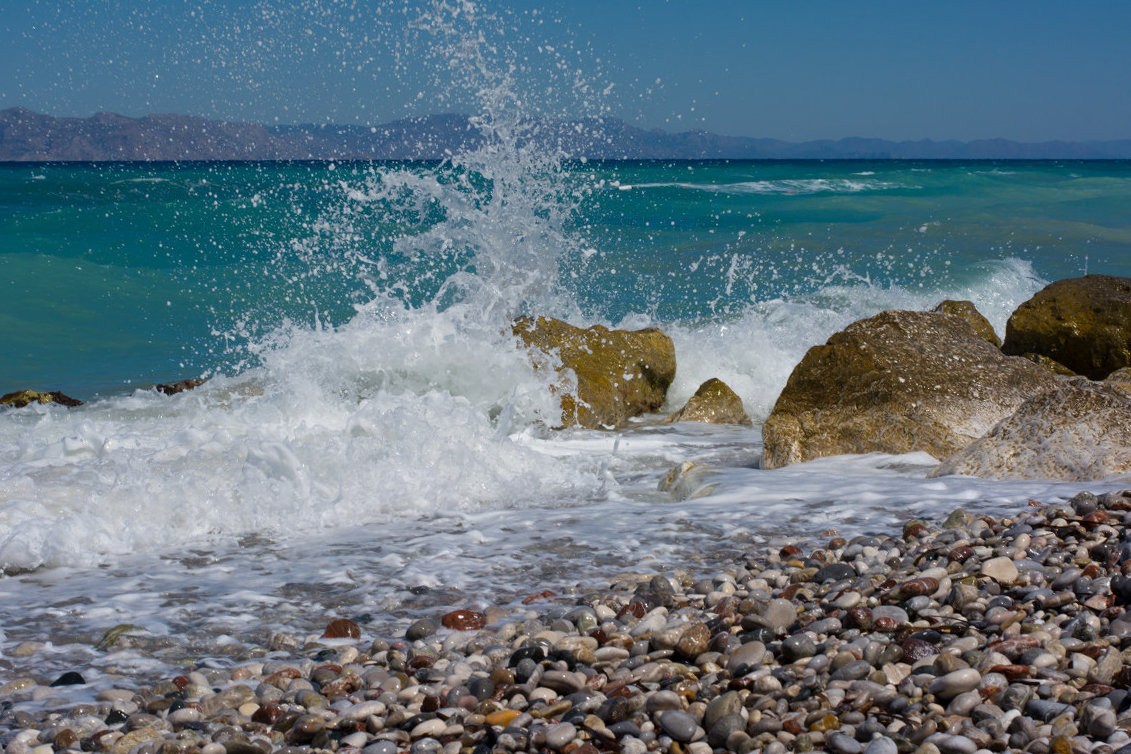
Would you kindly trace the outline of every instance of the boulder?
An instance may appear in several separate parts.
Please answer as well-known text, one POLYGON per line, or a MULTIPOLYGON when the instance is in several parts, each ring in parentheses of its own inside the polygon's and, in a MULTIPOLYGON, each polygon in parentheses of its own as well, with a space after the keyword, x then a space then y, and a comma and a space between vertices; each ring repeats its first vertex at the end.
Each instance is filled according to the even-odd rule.
POLYGON ((0 396, 0 404, 17 408, 23 407, 33 403, 45 404, 50 403, 56 403, 68 407, 72 407, 82 405, 82 401, 70 397, 58 391, 49 391, 22 390, 0 396))
POLYGON ((681 409, 666 419, 666 424, 683 421, 722 424, 736 424, 748 426, 752 425, 752 421, 744 409, 741 399, 726 383, 717 378, 711 378, 700 385, 696 392, 681 409))
POLYGON ((1080 278, 1066 279, 1051 283, 1019 307, 1007 321, 1004 353, 1018 355, 1029 353, 1041 354, 1058 362, 1074 372, 1096 380, 1102 379, 1114 370, 1131 365, 1131 279, 1099 275, 1090 275, 1080 278))
POLYGON ((933 311, 958 316, 966 321, 975 331, 978 335, 999 349, 1002 343, 990 322, 979 312, 973 302, 966 300, 948 300, 939 303, 933 311))
POLYGON ((1115 371, 1110 374, 1105 378, 1104 383, 1109 386, 1131 396, 1131 367, 1126 367, 1115 371))
POLYGON ((576 390, 562 389, 561 399, 563 424, 594 428, 617 428, 629 419, 644 413, 657 411, 663 404, 676 370, 674 346, 669 336, 654 327, 633 331, 613 330, 597 325, 583 330, 556 319, 521 317, 513 323, 513 333, 527 347, 560 360, 560 369, 572 371, 576 379, 576 390))
POLYGON ((1131 395, 1108 384, 1075 378, 1028 400, 987 434, 945 460, 931 475, 938 476, 953 474, 994 478, 1051 479, 1071 481, 1092 481, 1131 473, 1131 395))
POLYGON ((763 428, 764 451, 762 468, 773 468, 836 454, 882 452, 895 454, 922 450, 942 460, 984 434, 1029 398, 1054 387, 1057 379, 1031 361, 1006 355, 979 336, 967 322, 957 316, 931 312, 888 311, 854 323, 830 338, 827 344, 811 348, 791 374, 763 428))
POLYGON ((1034 362, 1052 374, 1067 377, 1076 376, 1076 373, 1066 367, 1053 359, 1041 354, 1029 352, 1021 355, 1022 357, 1034 362))

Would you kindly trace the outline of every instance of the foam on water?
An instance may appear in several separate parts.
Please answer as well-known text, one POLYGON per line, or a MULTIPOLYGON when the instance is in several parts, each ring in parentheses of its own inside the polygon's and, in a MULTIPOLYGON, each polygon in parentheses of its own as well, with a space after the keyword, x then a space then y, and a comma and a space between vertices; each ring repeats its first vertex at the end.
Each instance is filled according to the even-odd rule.
MULTIPOLYGON (((804 195, 824 193, 855 193, 896 189, 906 189, 915 187, 887 181, 834 178, 810 178, 808 179, 790 179, 747 181, 731 183, 696 183, 680 182, 636 184, 632 187, 639 189, 660 188, 676 188, 718 193, 787 195, 804 195)), ((862 173, 858 175, 872 175, 872 173, 862 173)))

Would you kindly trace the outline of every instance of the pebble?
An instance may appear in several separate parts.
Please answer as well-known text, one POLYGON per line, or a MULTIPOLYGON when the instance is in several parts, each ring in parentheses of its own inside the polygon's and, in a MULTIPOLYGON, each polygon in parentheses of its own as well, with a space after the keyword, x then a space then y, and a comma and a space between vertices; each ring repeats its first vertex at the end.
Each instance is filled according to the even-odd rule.
POLYGON ((577 729, 573 724, 566 722, 562 722, 551 727, 546 733, 546 745, 551 748, 557 750, 565 748, 577 735, 577 729))
MULTIPOLYGON (((960 694, 977 688, 981 680, 981 674, 974 668, 965 668, 950 672, 938 678, 930 684, 928 691, 942 699, 948 700, 960 694)), ((951 657, 951 655, 941 655, 940 657, 951 657)))
MULTIPOLYGON (((965 754, 1007 748, 1045 754, 1118 751, 1129 746, 1124 637, 1130 637, 1131 537, 1125 520, 1130 494, 1096 496, 1086 515, 1072 507, 1020 506, 1012 518, 958 517, 954 529, 922 521, 886 536, 752 548, 721 574, 613 575, 606 590, 553 593, 535 584, 528 593, 548 596, 480 611, 464 608, 415 620, 400 632, 361 642, 358 625, 342 617, 329 622, 323 642, 278 639, 247 657, 197 665, 139 688, 84 689, 87 668, 5 679, 0 688, 0 739, 9 754, 52 754, 62 750, 125 754, 297 754, 300 748, 382 754, 505 754, 522 751, 710 754, 714 749, 747 752, 828 751, 837 754, 965 754), (59 709, 58 685, 95 699, 70 711, 59 709)), ((366 622, 366 632, 381 633, 376 622, 366 622)))
POLYGON ((991 578, 1000 583, 1008 584, 1016 581, 1019 575, 1019 571, 1016 565, 1012 559, 1004 556, 990 559, 986 561, 982 564, 981 573, 991 578))
POLYGON ((897 743, 889 737, 884 736, 880 736, 871 740, 864 749, 864 754, 898 754, 899 750, 897 743))
POLYGON ((659 720, 662 730, 678 742, 686 743, 695 739, 698 728, 698 723, 694 717, 684 711, 675 709, 669 709, 660 713, 659 720))

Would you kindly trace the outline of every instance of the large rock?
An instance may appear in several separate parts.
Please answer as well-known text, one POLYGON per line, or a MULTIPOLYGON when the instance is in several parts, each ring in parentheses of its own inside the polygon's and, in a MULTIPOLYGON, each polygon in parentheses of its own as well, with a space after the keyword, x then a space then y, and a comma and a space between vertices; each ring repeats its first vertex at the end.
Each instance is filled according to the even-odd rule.
POLYGON ((1008 319, 1003 352, 1018 355, 1033 353, 1048 357, 1077 373, 1095 380, 1102 379, 1114 370, 1131 365, 1131 279, 1099 275, 1089 275, 1084 277, 1057 281, 1047 286, 1018 308, 1008 319))
POLYGON ((717 378, 711 378, 700 385, 696 392, 683 407, 664 421, 671 423, 684 421, 705 423, 751 425, 752 421, 744 409, 741 399, 726 383, 717 378))
POLYGON ((563 424, 593 428, 614 428, 643 413, 657 411, 663 404, 676 370, 674 346, 670 338, 659 329, 649 328, 635 331, 613 330, 597 325, 584 330, 555 319, 521 317, 514 322, 513 333, 527 346, 560 359, 561 367, 572 371, 576 377, 576 394, 564 390, 561 396, 563 424))
POLYGON ((54 403, 68 407, 72 407, 82 405, 82 401, 70 397, 58 391, 38 391, 29 389, 10 393, 0 396, 0 405, 4 405, 19 408, 35 403, 43 404, 54 403))
POLYGON ((941 302, 935 307, 934 312, 956 315, 965 320, 974 329, 976 333, 999 349, 1002 343, 992 325, 977 309, 973 302, 966 300, 952 300, 948 299, 941 302))
POLYGON ((1052 479, 1074 481, 1098 480, 1131 472, 1131 396, 1111 385, 1075 378, 1028 400, 987 434, 951 456, 933 472, 932 476, 952 474, 996 478, 1052 479))
POLYGON ((981 436, 1028 398, 1055 387, 1056 378, 1029 360, 1006 356, 978 335, 967 322, 953 315, 929 312, 888 311, 854 323, 830 338, 826 345, 811 348, 792 373, 763 428, 764 450, 762 468, 772 468, 837 454, 879 452, 898 454, 922 450, 942 460, 981 436))

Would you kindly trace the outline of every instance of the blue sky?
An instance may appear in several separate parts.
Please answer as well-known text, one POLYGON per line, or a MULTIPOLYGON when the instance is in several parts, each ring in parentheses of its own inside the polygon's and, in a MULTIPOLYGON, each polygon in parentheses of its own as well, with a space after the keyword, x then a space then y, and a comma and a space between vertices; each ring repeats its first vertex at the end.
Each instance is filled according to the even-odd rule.
MULTIPOLYGON (((858 136, 898 139, 1007 138, 1023 141, 1131 139, 1131 1, 1103 0, 1075 3, 1036 0, 928 1, 893 0, 745 2, 675 0, 645 3, 589 0, 543 3, 479 2, 476 20, 460 9, 449 14, 456 45, 473 26, 484 32, 487 67, 496 72, 514 64, 514 93, 530 110, 555 115, 611 114, 643 127, 801 140, 858 136)), ((141 2, 9 0, 0 23, 6 50, 0 61, 0 109, 17 105, 54 115, 85 116, 104 109, 128 115, 169 112, 273 123, 381 123, 408 115, 482 108, 476 94, 483 82, 448 64, 454 53, 429 34, 408 28, 419 11, 393 3, 362 0, 141 2)))

